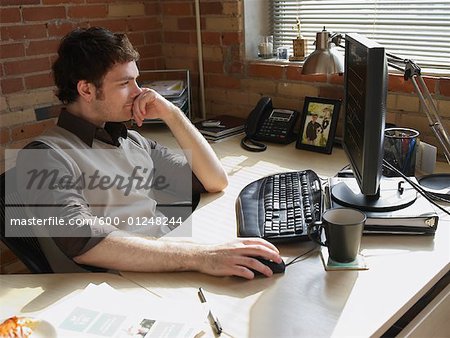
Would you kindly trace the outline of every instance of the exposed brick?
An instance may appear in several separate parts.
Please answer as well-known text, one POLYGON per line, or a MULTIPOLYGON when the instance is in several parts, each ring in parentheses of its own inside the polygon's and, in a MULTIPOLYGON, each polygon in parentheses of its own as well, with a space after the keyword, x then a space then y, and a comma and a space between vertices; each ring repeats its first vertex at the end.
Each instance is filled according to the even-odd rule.
POLYGON ((208 73, 218 73, 222 74, 223 72, 223 62, 215 61, 211 61, 205 60, 203 63, 204 71, 208 73))
POLYGON ((439 92, 441 95, 450 97, 450 78, 441 78, 439 82, 439 92))
POLYGON ((218 61, 223 61, 223 52, 221 47, 209 45, 203 45, 203 56, 205 60, 218 61))
POLYGON ((344 75, 342 74, 332 74, 328 76, 328 82, 331 84, 343 85, 344 83, 344 75))
POLYGON ((0 112, 2 113, 7 110, 8 106, 7 105, 6 98, 4 96, 0 96, 0 112))
MULTIPOLYGON (((86 1, 82 0, 42 0, 42 4, 47 5, 65 4, 72 4, 79 3, 83 3, 86 1)), ((107 1, 103 1, 101 2, 105 2, 107 1)))
POLYGON ((40 4, 40 1, 42 0, 2 0, 1 4, 2 6, 15 5, 19 6, 20 5, 27 5, 40 4))
POLYGON ((130 41, 135 48, 139 46, 143 46, 147 40, 150 45, 151 42, 144 37, 146 36, 145 32, 129 32, 127 33, 126 33, 130 41))
POLYGON ((4 145, 10 142, 10 132, 9 128, 0 127, 0 144, 4 145))
POLYGON ((10 109, 14 110, 15 109, 25 107, 34 107, 40 104, 48 104, 54 102, 58 102, 58 101, 54 94, 53 90, 44 90, 40 91, 36 91, 30 92, 11 95, 8 98, 8 102, 10 109))
POLYGON ((222 4, 223 8, 222 11, 224 15, 240 16, 242 13, 243 2, 242 1, 238 2, 239 1, 235 1, 231 2, 226 2, 222 4))
POLYGON ((27 109, 19 111, 18 111, 5 114, 1 114, 0 117, 1 125, 4 127, 16 126, 24 123, 28 123, 34 121, 35 121, 35 114, 34 109, 27 109))
POLYGON ((4 65, 5 73, 8 75, 13 75, 29 73, 46 70, 50 69, 50 63, 48 57, 40 58, 31 59, 29 58, 25 60, 17 61, 5 62, 4 65))
POLYGON ((47 87, 50 87, 54 85, 54 82, 51 73, 46 73, 48 74, 42 74, 32 75, 25 77, 24 82, 25 80, 25 85, 26 89, 35 89, 47 87))
POLYGON ((206 76, 205 85, 207 86, 225 88, 236 88, 234 89, 240 88, 240 80, 236 78, 223 75, 209 74, 206 76))
POLYGON ((194 17, 182 17, 177 20, 178 22, 178 28, 184 30, 194 30, 196 27, 196 21, 194 17))
POLYGON ((161 26, 161 22, 157 19, 139 18, 135 18, 133 19, 128 19, 127 21, 128 25, 128 29, 131 31, 142 31, 155 30, 160 28, 161 26))
POLYGON ((24 43, 12 43, 10 44, 4 45, 0 45, 0 57, 1 59, 14 58, 21 57, 25 55, 24 43))
POLYGON ((189 46, 178 44, 164 44, 162 45, 163 51, 163 55, 170 55, 174 57, 178 57, 195 58, 197 57, 197 47, 194 45, 187 45, 189 46))
POLYGON ((139 16, 143 15, 145 11, 145 7, 143 3, 124 3, 120 4, 112 4, 108 5, 108 16, 113 17, 139 16))
POLYGON ((39 55, 46 54, 57 53, 58 47, 60 43, 60 39, 52 39, 50 40, 30 41, 26 49, 26 55, 29 56, 39 55))
POLYGON ((277 85, 277 90, 279 94, 286 96, 318 96, 319 92, 319 88, 316 86, 303 84, 291 83, 285 83, 279 82, 277 85))
POLYGON ((60 23, 62 22, 50 22, 52 23, 48 23, 48 33, 50 38, 53 37, 62 37, 77 27, 77 24, 68 22, 60 23))
POLYGON ((222 33, 222 44, 226 46, 226 45, 230 45, 241 44, 243 41, 243 36, 242 32, 226 32, 222 33))
POLYGON ((23 82, 22 78, 12 78, 8 79, 3 79, 0 81, 1 85, 1 89, 3 94, 8 94, 18 92, 23 90, 24 89, 23 82))
POLYGON ((139 47, 138 51, 142 58, 143 57, 156 57, 161 55, 161 51, 162 49, 160 44, 156 44, 158 45, 147 45, 139 47))
POLYGON ((125 32, 127 30, 128 24, 126 20, 124 19, 114 19, 110 20, 94 20, 90 21, 91 26, 100 26, 102 27, 110 30, 117 33, 121 32, 125 32))
POLYGON ((438 111, 440 112, 440 116, 450 118, 450 100, 440 100, 437 102, 438 106, 438 111))
POLYGON ((9 23, 20 22, 21 20, 20 9, 18 8, 0 8, 0 21, 2 24, 9 23))
POLYGON ((301 74, 302 68, 298 66, 286 66, 286 78, 290 80, 309 82, 318 82, 322 83, 327 81, 327 76, 323 74, 313 75, 305 75, 301 74))
POLYGON ((106 17, 108 13, 107 10, 107 6, 105 5, 79 5, 77 6, 70 6, 68 10, 68 17, 73 18, 101 18, 106 17))
POLYGON ((221 14, 222 14, 223 9, 223 5, 222 3, 217 1, 218 2, 204 2, 200 3, 200 11, 201 15, 221 14))
POLYGON ((190 43, 190 36, 189 32, 181 32, 177 31, 179 32, 164 32, 163 34, 164 42, 167 43, 183 43, 187 44, 190 43))
POLYGON ((167 3, 169 2, 165 2, 161 4, 162 13, 163 15, 174 16, 188 16, 193 15, 193 3, 183 2, 175 2, 167 3))
POLYGON ((242 79, 241 82, 243 91, 244 90, 252 91, 258 93, 259 93, 263 95, 272 95, 276 93, 276 92, 278 81, 274 81, 257 79, 242 79))
POLYGON ((420 106, 420 102, 418 97, 417 96, 403 95, 398 95, 397 98, 397 110, 411 112, 419 112, 420 106))
POLYGON ((335 99, 340 99, 342 100, 344 96, 344 90, 342 87, 332 86, 320 86, 319 89, 319 96, 322 97, 330 98, 335 99))
POLYGON ((29 139, 37 136, 41 134, 46 130, 50 128, 55 124, 53 120, 46 120, 42 121, 17 127, 12 129, 11 134, 12 140, 16 141, 20 140, 29 139))
POLYGON ((26 7, 22 8, 22 15, 24 21, 37 21, 52 20, 60 18, 66 18, 66 12, 65 7, 61 6, 46 6, 44 7, 26 7))
POLYGON ((159 43, 163 40, 162 39, 161 32, 157 31, 153 31, 155 32, 147 32, 144 34, 145 38, 145 41, 150 44, 159 43))
POLYGON ((243 23, 241 18, 231 17, 207 17, 206 20, 206 30, 209 31, 232 32, 238 31, 242 31, 243 23))
POLYGON ((146 16, 150 16, 159 15, 160 13, 160 4, 156 2, 152 3, 145 3, 145 14, 146 16))
POLYGON ((275 79, 281 79, 283 75, 285 66, 269 64, 255 63, 249 64, 248 71, 249 76, 253 76, 260 77, 275 79))
POLYGON ((219 32, 202 32, 201 35, 202 40, 202 44, 216 45, 220 45, 221 35, 219 32))
POLYGON ((2 41, 13 40, 33 39, 37 39, 46 37, 46 28, 45 24, 22 24, 24 25, 10 26, 2 26, 0 30, 2 38, 2 41))
POLYGON ((414 88, 412 83, 410 82, 412 81, 405 81, 403 77, 403 75, 391 74, 389 76, 389 80, 388 89, 389 91, 400 92, 412 93, 414 92, 414 88))

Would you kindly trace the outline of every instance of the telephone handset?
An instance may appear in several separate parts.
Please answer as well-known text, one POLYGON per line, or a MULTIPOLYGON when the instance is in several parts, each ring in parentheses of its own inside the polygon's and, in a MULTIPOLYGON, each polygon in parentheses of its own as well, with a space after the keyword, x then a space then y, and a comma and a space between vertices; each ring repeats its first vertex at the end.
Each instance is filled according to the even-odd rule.
POLYGON ((245 129, 246 135, 241 142, 241 146, 245 149, 251 151, 263 151, 267 148, 266 145, 256 141, 267 141, 286 144, 295 140, 295 135, 293 131, 294 127, 299 115, 297 111, 282 109, 273 109, 271 97, 262 97, 259 101, 254 109, 250 113, 246 123, 245 129))

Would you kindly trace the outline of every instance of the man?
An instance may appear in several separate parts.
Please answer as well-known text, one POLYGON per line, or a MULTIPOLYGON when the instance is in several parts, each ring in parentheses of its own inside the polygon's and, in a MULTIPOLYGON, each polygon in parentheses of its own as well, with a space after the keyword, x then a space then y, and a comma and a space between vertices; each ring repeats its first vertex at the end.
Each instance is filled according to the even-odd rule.
POLYGON ((34 156, 19 155, 17 163, 18 173, 21 196, 29 206, 39 203, 47 207, 34 207, 33 214, 46 219, 55 216, 66 221, 63 228, 56 228, 45 254, 52 264, 58 250, 81 266, 91 266, 114 270, 141 271, 196 271, 217 276, 235 275, 250 279, 254 277, 253 269, 271 277, 273 271, 253 257, 261 257, 280 263, 281 257, 273 245, 261 239, 242 239, 219 245, 209 245, 158 238, 172 230, 170 226, 143 227, 138 224, 127 224, 131 229, 122 226, 124 218, 133 220, 134 216, 159 217, 152 189, 138 188, 136 184, 149 180, 157 181, 156 172, 168 179, 166 186, 176 187, 180 185, 178 174, 190 165, 159 144, 125 128, 123 122, 133 119, 139 127, 146 118, 159 118, 167 124, 182 149, 192 157, 193 187, 208 192, 219 192, 227 186, 227 175, 207 142, 178 108, 151 89, 140 88, 136 83, 139 73, 136 63, 138 55, 124 34, 115 34, 105 29, 94 27, 87 29, 78 29, 70 33, 62 40, 53 69, 58 97, 66 106, 61 113, 57 126, 29 145, 27 149, 45 151, 37 160, 29 160, 34 156), (127 175, 133 177, 134 188, 119 185, 127 175), (107 219, 118 220, 118 224, 111 224, 107 219), (144 230, 149 230, 151 236, 145 236, 144 230), (49 182, 46 190, 41 187, 49 182))
POLYGON ((315 112, 314 114, 312 114, 310 122, 307 125, 306 131, 306 135, 307 143, 312 145, 314 144, 316 139, 317 139, 318 132, 320 131, 321 125, 317 122, 318 116, 315 112))

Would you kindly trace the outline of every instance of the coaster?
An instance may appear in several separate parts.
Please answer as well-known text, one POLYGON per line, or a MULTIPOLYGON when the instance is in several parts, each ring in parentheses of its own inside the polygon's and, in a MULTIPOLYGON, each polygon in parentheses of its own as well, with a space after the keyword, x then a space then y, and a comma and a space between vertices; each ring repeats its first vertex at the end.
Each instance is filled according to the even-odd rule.
POLYGON ((357 257, 354 261, 346 263, 342 263, 331 260, 329 257, 328 249, 325 247, 321 247, 321 256, 322 262, 326 271, 331 271, 354 270, 368 270, 369 268, 366 263, 364 257, 360 254, 357 255, 357 257))

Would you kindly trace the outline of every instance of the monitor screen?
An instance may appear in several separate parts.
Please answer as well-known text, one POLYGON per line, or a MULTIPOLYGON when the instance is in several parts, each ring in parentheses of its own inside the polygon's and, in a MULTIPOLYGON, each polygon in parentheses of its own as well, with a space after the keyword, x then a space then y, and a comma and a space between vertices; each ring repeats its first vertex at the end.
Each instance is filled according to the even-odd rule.
POLYGON ((344 83, 345 89, 344 105, 345 113, 345 124, 343 138, 343 147, 350 161, 356 179, 363 195, 374 196, 378 194, 382 168, 384 130, 386 110, 387 84, 387 63, 384 48, 377 43, 357 34, 346 34, 345 63, 344 83))
POLYGON ((332 199, 342 205, 353 207, 363 210, 380 211, 395 210, 404 207, 413 203, 416 197, 415 192, 404 194, 385 185, 386 181, 382 177, 384 130, 385 122, 388 76, 386 52, 384 48, 374 41, 355 33, 350 33, 345 36, 344 102, 345 119, 342 144, 351 165, 356 182, 360 192, 356 192, 345 183, 337 184, 331 188, 331 195, 332 199))

